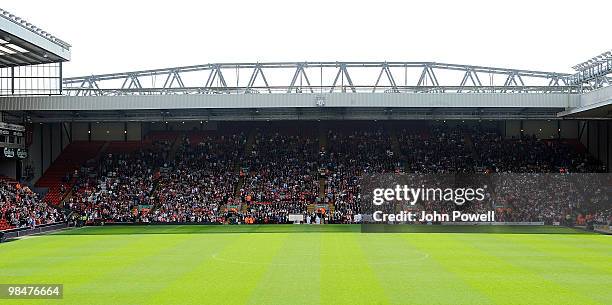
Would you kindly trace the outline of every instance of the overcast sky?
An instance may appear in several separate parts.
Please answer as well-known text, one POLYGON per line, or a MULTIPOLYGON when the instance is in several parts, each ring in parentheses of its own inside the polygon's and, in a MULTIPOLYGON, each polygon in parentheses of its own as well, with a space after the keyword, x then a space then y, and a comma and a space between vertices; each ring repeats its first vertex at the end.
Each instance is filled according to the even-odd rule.
POLYGON ((570 72, 573 65, 612 48, 611 24, 609 14, 612 10, 612 1, 547 1, 533 0, 491 1, 453 0, 391 1, 383 0, 357 1, 307 0, 301 1, 237 0, 203 1, 186 0, 160 1, 107 0, 101 1, 0 0, 0 7, 38 26, 72 45, 72 61, 65 65, 65 77, 217 62, 284 61, 429 61, 563 72, 570 72))

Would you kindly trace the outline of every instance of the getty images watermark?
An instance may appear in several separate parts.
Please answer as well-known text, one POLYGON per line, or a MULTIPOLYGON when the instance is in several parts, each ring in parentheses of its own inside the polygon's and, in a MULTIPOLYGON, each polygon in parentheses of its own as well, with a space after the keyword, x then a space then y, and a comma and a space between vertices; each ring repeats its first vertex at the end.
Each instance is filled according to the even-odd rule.
POLYGON ((492 222, 496 221, 495 209, 490 204, 490 182, 481 176, 446 174, 441 175, 427 174, 384 174, 364 177, 361 182, 361 198, 364 208, 362 219, 364 224, 397 224, 463 222, 492 222))
MULTIPOLYGON (((608 207, 612 201, 612 175, 596 173, 499 173, 488 174, 458 173, 456 174, 398 174, 364 175, 360 181, 360 191, 359 198, 362 205, 361 216, 362 232, 372 232, 380 228, 371 225, 420 224, 461 225, 483 224, 512 224, 521 225, 567 223, 580 219, 580 213, 587 213, 593 207, 608 207)), ((400 228, 386 228, 390 230, 400 230, 400 228)))
MULTIPOLYGON (((427 188, 423 185, 417 188, 398 184, 393 188, 375 188, 372 193, 372 204, 379 207, 388 202, 405 203, 413 207, 419 202, 451 202, 460 207, 467 202, 482 201, 486 198, 485 187, 473 188, 469 187, 451 188, 449 187, 445 188, 437 187, 427 188)), ((424 210, 419 212, 409 211, 401 211, 398 213, 387 213, 382 210, 375 210, 372 215, 374 222, 447 222, 452 221, 487 222, 491 222, 495 221, 495 211, 488 211, 485 213, 463 213, 462 211, 456 210, 449 213, 442 213, 434 210, 430 212, 424 210)))

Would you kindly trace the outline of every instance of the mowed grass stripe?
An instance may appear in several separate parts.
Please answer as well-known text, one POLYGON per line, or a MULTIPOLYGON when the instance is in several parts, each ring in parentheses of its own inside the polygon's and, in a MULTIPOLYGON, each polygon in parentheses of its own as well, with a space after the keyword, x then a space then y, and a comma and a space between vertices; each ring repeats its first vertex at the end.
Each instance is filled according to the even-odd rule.
MULTIPOLYGON (((178 245, 171 251, 167 251, 150 260, 146 266, 139 266, 141 269, 132 270, 143 277, 141 283, 147 285, 151 291, 141 298, 143 304, 175 304, 177 303, 167 301, 169 296, 174 294, 168 295, 168 286, 174 283, 179 282, 181 278, 197 269, 204 261, 210 259, 213 255, 222 251, 225 246, 232 242, 231 239, 220 236, 213 236, 197 234, 185 234, 181 236, 189 237, 187 241, 178 245)), ((194 283, 186 283, 192 290, 192 294, 197 294, 201 292, 199 285, 202 284, 198 281, 194 283)), ((184 298, 177 293, 176 299, 184 298)), ((203 295, 196 295, 200 298, 206 297, 203 295)), ((186 298, 190 298, 194 295, 187 295, 186 298)), ((201 276, 211 276, 206 273, 201 276)))
POLYGON ((66 293, 80 301, 82 305, 83 300, 92 300, 91 304, 145 304, 144 299, 161 288, 165 286, 165 280, 163 275, 170 274, 174 271, 175 266, 181 266, 189 263, 185 260, 176 258, 181 253, 180 249, 187 247, 191 244, 195 236, 189 235, 174 235, 165 237, 158 235, 144 235, 142 240, 127 248, 107 256, 110 262, 104 265, 105 272, 97 272, 79 285, 72 287, 66 288, 66 293))
MULTIPOLYGON (((25 277, 29 283, 57 283, 57 278, 62 279, 64 284, 79 283, 84 279, 91 276, 97 271, 103 270, 102 267, 109 261, 108 256, 113 254, 122 249, 131 247, 134 242, 143 238, 143 236, 133 236, 128 239, 122 239, 118 240, 107 236, 93 236, 84 238, 45 236, 40 239, 50 239, 55 241, 56 247, 60 247, 62 251, 55 251, 42 256, 40 255, 28 255, 16 257, 9 257, 7 264, 10 264, 10 268, 18 277, 23 268, 30 270, 29 275, 25 277)), ((36 243, 39 238, 20 241, 15 241, 15 243, 26 242, 22 246, 30 248, 33 252, 37 252, 39 248, 36 243)))
POLYGON ((553 243, 572 245, 576 245, 580 248, 582 252, 597 255, 609 256, 611 251, 610 250, 612 247, 612 235, 597 234, 580 236, 576 235, 564 235, 553 234, 549 235, 541 236, 547 241, 553 243))
MULTIPOLYGON (((481 247, 488 248, 500 247, 503 242, 492 242, 491 238, 496 239, 496 235, 460 234, 435 235, 438 242, 425 244, 433 251, 431 256, 475 289, 487 295, 495 304, 594 304, 593 300, 572 290, 561 286, 537 274, 532 270, 510 263, 507 258, 503 259, 474 245, 479 243, 481 247)), ((519 252, 514 254, 521 258, 525 253, 519 252)))
POLYGON ((535 235, 523 236, 520 238, 510 235, 500 235, 499 238, 507 240, 515 245, 522 246, 527 253, 538 253, 553 258, 561 260, 569 265, 575 265, 586 272, 591 271, 598 274, 604 274, 612 277, 612 237, 604 236, 599 236, 599 240, 608 240, 609 244, 595 244, 580 242, 573 239, 558 237, 553 240, 547 236, 539 236, 535 235))
POLYGON ((181 244, 172 251, 160 255, 150 262, 150 268, 143 273, 139 273, 145 276, 145 283, 152 283, 155 289, 140 300, 146 300, 141 304, 178 304, 182 303, 191 304, 197 304, 199 300, 204 300, 210 296, 206 295, 206 291, 203 287, 203 280, 214 276, 201 268, 203 265, 210 264, 213 256, 222 251, 229 245, 235 242, 235 238, 223 236, 196 234, 183 234, 182 236, 188 237, 189 243, 181 244), (186 278, 196 278, 196 280, 186 280, 186 278))
POLYGON ((5 261, 1 259, 2 257, 10 257, 14 260, 22 258, 27 259, 38 257, 47 257, 56 253, 60 253, 64 252, 66 244, 62 243, 62 238, 67 239, 72 237, 67 236, 63 236, 58 239, 48 238, 50 236, 55 236, 58 232, 73 231, 78 231, 81 229, 71 229, 67 230, 63 230, 53 233, 53 235, 33 235, 25 236, 11 240, 0 245, 0 264, 5 261))
POLYGON ((364 234, 362 238, 362 246, 367 254, 371 265, 373 265, 380 281, 393 304, 490 304, 491 300, 487 296, 472 288, 454 273, 447 270, 435 260, 431 258, 432 253, 428 252, 428 247, 423 247, 423 243, 437 243, 436 239, 415 239, 415 237, 425 237, 421 234, 364 234), (397 260, 396 264, 382 264, 385 260, 390 261, 397 260))
MULTIPOLYGON (((102 273, 113 272, 112 266, 118 263, 112 257, 137 245, 146 235, 141 235, 117 240, 110 236, 101 236, 73 237, 67 238, 59 236, 47 236, 43 237, 56 240, 56 243, 64 248, 64 254, 59 253, 53 256, 48 256, 43 258, 37 257, 19 263, 18 268, 25 266, 36 268, 36 272, 30 276, 20 279, 20 283, 34 284, 39 283, 52 283, 64 285, 64 298, 61 303, 70 304, 91 304, 96 299, 91 298, 86 294, 96 292, 87 290, 84 298, 78 298, 78 286, 102 273)), ((41 304, 41 300, 8 300, 7 304, 41 304)), ((106 284, 97 283, 101 287, 105 288, 106 284)), ((146 245, 150 243, 146 241, 141 244, 146 245)))
POLYGON ((602 304, 612 304, 612 290, 609 286, 612 282, 612 245, 609 249, 607 256, 597 252, 585 251, 580 248, 580 244, 573 244, 569 242, 562 242, 552 241, 543 236, 523 236, 499 235, 494 237, 500 239, 504 246, 491 247, 485 251, 504 259, 510 263, 530 270, 566 289, 573 291, 602 304))
POLYGON ((70 260, 71 258, 66 256, 67 252, 66 250, 72 248, 77 243, 85 249, 92 249, 92 254, 96 253, 100 250, 95 244, 95 240, 83 239, 67 237, 55 238, 48 236, 35 236, 21 240, 16 240, 6 243, 0 244, 0 277, 7 283, 19 283, 21 278, 28 278, 34 276, 38 273, 47 269, 50 264, 59 263, 64 260, 70 260))
POLYGON ((252 292, 248 304, 267 304, 271 305, 280 304, 320 304, 320 278, 321 256, 321 234, 293 234, 288 237, 283 237, 284 241, 272 260, 268 265, 267 270, 260 280, 258 285, 252 292))
MULTIPOLYGON (((111 236, 105 236, 104 243, 108 240, 115 240, 118 246, 99 251, 96 255, 85 255, 75 257, 70 264, 62 264, 62 266, 54 266, 54 270, 50 271, 49 274, 56 277, 60 274, 65 274, 62 281, 64 285, 65 303, 70 304, 99 304, 120 303, 121 296, 136 291, 128 286, 115 285, 122 281, 128 282, 131 278, 133 284, 138 283, 138 277, 133 277, 128 273, 124 273, 126 269, 138 262, 155 256, 164 249, 171 248, 181 240, 177 238, 165 239, 150 235, 124 236, 118 240, 111 236)), ((102 236, 89 236, 91 238, 98 239, 102 236)))
POLYGON ((168 285, 150 298, 150 303, 161 304, 245 304, 267 269, 269 264, 288 235, 284 234, 223 234, 218 236, 223 239, 223 245, 218 252, 211 255, 202 255, 200 263, 193 267, 191 271, 183 274, 172 281, 168 281, 168 285), (248 262, 260 262, 257 264, 248 264, 248 262))
POLYGON ((322 234, 321 271, 321 282, 320 286, 321 296, 321 304, 390 304, 390 301, 374 270, 374 267, 369 264, 368 260, 359 243, 359 238, 361 234, 339 234, 328 233, 322 234))

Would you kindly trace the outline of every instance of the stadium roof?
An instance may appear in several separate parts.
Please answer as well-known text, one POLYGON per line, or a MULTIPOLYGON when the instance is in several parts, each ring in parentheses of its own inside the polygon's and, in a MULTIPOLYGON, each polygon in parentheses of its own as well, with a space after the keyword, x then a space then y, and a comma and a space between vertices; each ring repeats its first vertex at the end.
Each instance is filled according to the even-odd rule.
POLYGON ((61 62, 70 60, 70 51, 71 45, 35 26, 25 20, 10 13, 4 10, 0 9, 0 68, 16 66, 61 62))
POLYGON ((572 118, 589 118, 612 119, 612 86, 608 86, 597 90, 585 93, 580 96, 580 105, 577 107, 572 107, 558 114, 559 117, 572 118))
POLYGON ((446 93, 453 92, 460 93, 469 92, 492 93, 531 92, 554 92, 577 93, 578 86, 569 86, 566 80, 571 74, 537 71, 431 62, 337 62, 280 62, 220 63, 126 72, 66 78, 63 81, 63 88, 67 95, 78 96, 155 95, 177 94, 263 94, 345 92, 360 93, 421 93, 430 92, 446 93))

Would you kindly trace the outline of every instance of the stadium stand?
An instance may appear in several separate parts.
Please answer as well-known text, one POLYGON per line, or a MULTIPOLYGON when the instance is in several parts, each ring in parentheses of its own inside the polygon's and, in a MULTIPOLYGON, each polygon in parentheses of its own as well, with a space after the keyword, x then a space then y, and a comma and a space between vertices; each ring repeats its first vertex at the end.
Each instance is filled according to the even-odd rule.
POLYGON ((168 155, 169 147, 168 142, 155 142, 150 145, 143 145, 137 150, 130 153, 105 153, 100 159, 97 166, 88 170, 88 175, 80 175, 75 181, 75 189, 71 197, 64 202, 64 207, 87 216, 88 220, 101 219, 112 221, 135 221, 139 217, 138 209, 143 207, 143 213, 148 212, 155 186, 159 176, 159 168, 167 166, 164 162, 168 155))
POLYGON ((361 175, 366 174, 397 172, 402 171, 399 158, 392 150, 392 140, 389 134, 382 129, 374 129, 374 131, 362 130, 355 131, 343 130, 328 131, 328 151, 321 152, 321 165, 325 171, 326 181, 326 188, 324 202, 329 205, 329 209, 332 222, 352 222, 352 216, 361 213, 359 198, 359 187, 358 180, 361 175))
MULTIPOLYGON (((88 222, 107 222, 111 221, 224 223, 233 222, 262 223, 289 223, 288 214, 303 214, 305 219, 323 218, 322 208, 330 223, 352 223, 361 212, 359 177, 366 174, 391 173, 514 173, 575 173, 604 171, 603 167, 575 143, 526 137, 519 139, 504 139, 497 131, 434 125, 427 128, 390 128, 380 125, 361 127, 332 126, 320 133, 291 128, 263 130, 237 128, 228 133, 208 131, 175 132, 167 131, 148 136, 146 141, 108 144, 97 166, 93 166, 73 180, 75 192, 65 202, 65 207, 86 216, 88 222)), ((501 221, 564 221, 567 215, 581 215, 580 219, 610 220, 610 209, 603 203, 609 200, 603 192, 589 203, 584 203, 589 186, 570 179, 556 181, 541 180, 539 185, 522 185, 498 183, 500 187, 494 204, 501 221), (519 188, 544 189, 543 193, 531 192, 518 198, 519 188), (543 196, 554 195, 556 204, 544 206, 543 196)), ((461 208, 476 211, 490 210, 494 203, 490 200, 484 203, 461 208)), ((91 143, 87 151, 100 150, 100 143, 91 143)), ((451 205, 443 207, 442 211, 449 211, 458 207, 451 205)), ((434 208, 425 204, 425 210, 434 208)))
POLYGON ((15 181, 4 177, 0 179, 0 230, 6 230, 14 228, 33 227, 37 225, 53 223, 59 222, 65 219, 63 212, 51 206, 39 199, 38 194, 32 191, 29 187, 21 185, 15 181))
POLYGON ((162 175, 158 188, 159 207, 152 213, 152 220, 160 222, 224 222, 221 210, 226 210, 228 205, 235 205, 234 199, 235 189, 240 177, 239 172, 244 153, 245 139, 244 134, 232 135, 219 135, 215 136, 198 133, 185 137, 181 146, 178 150, 172 164, 175 169, 162 175))
POLYGON ((250 154, 246 158, 245 166, 247 173, 244 185, 240 191, 241 201, 247 205, 247 212, 257 219, 262 219, 266 222, 282 223, 287 221, 288 214, 302 214, 306 212, 308 205, 316 201, 319 191, 319 184, 317 178, 317 159, 319 147, 317 137, 313 134, 298 134, 290 135, 278 133, 260 132, 256 135, 255 143, 250 154))
POLYGON ((432 130, 426 131, 411 132, 404 129, 400 132, 399 139, 401 153, 407 158, 408 168, 408 172, 425 173, 436 173, 474 171, 474 153, 470 150, 466 136, 463 131, 457 128, 450 128, 434 127, 432 130))
POLYGON ((74 142, 69 145, 47 170, 43 176, 37 181, 36 186, 49 188, 43 200, 57 206, 67 194, 78 175, 80 167, 90 160, 96 157, 99 153, 105 142, 74 142))

